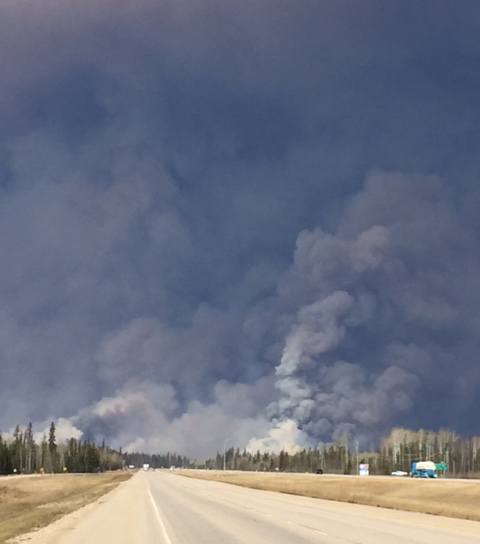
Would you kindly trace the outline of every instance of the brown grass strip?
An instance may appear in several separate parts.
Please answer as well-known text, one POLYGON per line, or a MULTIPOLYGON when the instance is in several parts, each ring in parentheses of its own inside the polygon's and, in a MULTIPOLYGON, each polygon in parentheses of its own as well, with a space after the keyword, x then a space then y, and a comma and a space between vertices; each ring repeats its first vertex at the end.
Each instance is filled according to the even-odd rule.
POLYGON ((129 473, 113 472, 112 473, 80 475, 50 475, 14 478, 0 477, 0 544, 4 544, 10 539, 16 536, 47 525, 66 514, 71 512, 99 498, 130 477, 129 473))
POLYGON ((480 521, 480 481, 428 480, 406 478, 342 476, 305 474, 247 472, 231 471, 182 470, 179 474, 192 478, 212 480, 257 489, 273 491, 323 499, 439 515, 456 518, 480 521))

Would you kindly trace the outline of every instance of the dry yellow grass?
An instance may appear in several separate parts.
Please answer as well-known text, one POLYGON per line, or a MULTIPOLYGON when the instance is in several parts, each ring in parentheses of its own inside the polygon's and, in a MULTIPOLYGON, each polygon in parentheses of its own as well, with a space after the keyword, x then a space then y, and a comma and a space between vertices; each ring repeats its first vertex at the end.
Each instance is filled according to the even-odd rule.
POLYGON ((56 519, 93 501, 111 490, 123 481, 129 478, 129 473, 114 473, 79 475, 50 475, 14 478, 0 477, 0 544, 15 536, 49 524, 56 519))
POLYGON ((188 477, 218 481, 258 489, 281 492, 317 498, 433 514, 480 521, 480 481, 429 480, 387 477, 353 477, 306 474, 273 473, 220 471, 185 470, 180 473, 188 477))

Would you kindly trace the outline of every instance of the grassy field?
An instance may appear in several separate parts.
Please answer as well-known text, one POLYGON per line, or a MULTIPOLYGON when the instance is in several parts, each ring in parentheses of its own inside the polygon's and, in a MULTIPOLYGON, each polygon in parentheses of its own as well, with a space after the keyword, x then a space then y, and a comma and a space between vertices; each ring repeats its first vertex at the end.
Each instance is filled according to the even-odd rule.
POLYGON ((74 475, 50 475, 26 477, 0 477, 0 544, 4 544, 10 538, 49 524, 56 519, 83 506, 105 494, 130 477, 129 473, 115 472, 102 474, 74 475))
POLYGON ((183 476, 218 481, 258 489, 274 491, 325 499, 346 502, 440 515, 451 517, 480 521, 480 481, 430 480, 387 477, 368 477, 278 473, 265 473, 230 471, 185 470, 180 472, 183 476))

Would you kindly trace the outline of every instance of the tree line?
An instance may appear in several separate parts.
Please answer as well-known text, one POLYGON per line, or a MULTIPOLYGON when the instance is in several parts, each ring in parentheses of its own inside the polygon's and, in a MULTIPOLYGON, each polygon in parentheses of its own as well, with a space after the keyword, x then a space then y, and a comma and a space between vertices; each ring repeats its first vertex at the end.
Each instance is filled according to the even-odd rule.
POLYGON ((347 436, 333 443, 323 444, 317 448, 303 449, 294 453, 283 451, 278 453, 241 451, 237 448, 230 448, 225 452, 217 452, 216 457, 209 459, 198 467, 221 470, 224 466, 230 470, 305 472, 314 472, 321 471, 326 473, 349 474, 357 473, 359 464, 368 464, 370 474, 387 475, 396 470, 410 471, 411 463, 415 461, 429 460, 444 465, 442 475, 455 477, 480 478, 480 437, 461 437, 452 431, 444 430, 436 432, 424 430, 413 431, 402 428, 394 428, 387 437, 381 440, 379 448, 375 451, 361 451, 358 446, 358 442, 347 436))
POLYGON ((132 453, 125 453, 124 458, 126 466, 142 467, 143 464, 148 464, 152 468, 169 468, 173 466, 177 468, 194 468, 196 465, 188 457, 174 453, 168 452, 164 454, 151 454, 136 452, 132 453))
POLYGON ((96 472, 120 469, 124 466, 123 454, 119 451, 114 450, 103 444, 99 446, 90 441, 72 438, 62 443, 57 443, 55 422, 51 422, 48 434, 44 435, 39 444, 35 440, 31 422, 24 430, 17 426, 11 438, 7 439, 0 436, 0 474, 10 474, 14 473, 29 474, 35 473, 88 472, 96 472))
POLYGON ((424 430, 414 431, 402 428, 395 428, 381 441, 377 450, 367 451, 359 450, 358 442, 348 435, 333 443, 323 444, 316 448, 303 449, 295 452, 282 451, 278 453, 264 452, 251 452, 232 447, 203 462, 195 461, 177 453, 153 454, 135 452, 125 453, 110 448, 103 443, 98 445, 90 441, 73 438, 58 444, 54 422, 38 444, 35 440, 31 422, 24 430, 17 426, 12 436, 7 439, 0 437, 0 474, 25 473, 93 472, 120 469, 133 464, 137 468, 147 463, 153 468, 191 468, 222 469, 235 470, 296 472, 313 472, 322 471, 326 473, 356 474, 360 463, 368 464, 370 474, 385 475, 397 470, 409 472, 412 462, 426 460, 445 464, 445 476, 480 478, 480 437, 461 437, 452 431, 442 430, 436 432, 424 430))

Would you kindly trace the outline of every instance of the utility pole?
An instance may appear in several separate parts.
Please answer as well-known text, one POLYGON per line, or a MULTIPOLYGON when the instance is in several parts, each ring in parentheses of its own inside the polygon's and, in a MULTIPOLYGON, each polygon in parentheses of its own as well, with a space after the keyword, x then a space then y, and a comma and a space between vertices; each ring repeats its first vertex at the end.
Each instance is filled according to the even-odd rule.
POLYGON ((357 439, 354 440, 355 448, 355 474, 359 474, 358 454, 359 452, 359 443, 357 439))

